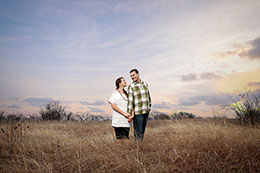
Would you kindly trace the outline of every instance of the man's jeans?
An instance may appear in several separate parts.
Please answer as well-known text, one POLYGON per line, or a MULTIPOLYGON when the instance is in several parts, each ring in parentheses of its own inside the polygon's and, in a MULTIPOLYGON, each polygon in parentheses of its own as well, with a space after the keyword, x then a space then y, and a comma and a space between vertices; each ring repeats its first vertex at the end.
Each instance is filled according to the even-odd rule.
POLYGON ((148 117, 149 113, 147 113, 145 114, 135 115, 133 121, 134 129, 134 133, 135 139, 143 139, 147 123, 148 119, 148 117))

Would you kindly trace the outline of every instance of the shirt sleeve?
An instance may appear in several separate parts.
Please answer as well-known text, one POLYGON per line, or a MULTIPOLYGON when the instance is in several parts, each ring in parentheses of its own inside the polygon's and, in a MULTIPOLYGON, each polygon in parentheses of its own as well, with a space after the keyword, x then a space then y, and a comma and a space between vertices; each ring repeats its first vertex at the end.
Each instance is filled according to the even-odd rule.
POLYGON ((134 99, 133 89, 129 84, 128 89, 128 97, 127 112, 131 114, 132 114, 132 111, 134 107, 134 101, 133 103, 134 99))
POLYGON ((113 92, 108 101, 109 103, 116 104, 117 102, 116 101, 116 97, 114 92, 113 92))
POLYGON ((149 106, 152 107, 152 104, 150 92, 148 92, 149 94, 149 106))
POLYGON ((148 97, 149 103, 150 108, 152 106, 151 101, 151 97, 150 92, 148 88, 148 83, 145 83, 146 86, 148 91, 148 95, 149 99, 148 97))

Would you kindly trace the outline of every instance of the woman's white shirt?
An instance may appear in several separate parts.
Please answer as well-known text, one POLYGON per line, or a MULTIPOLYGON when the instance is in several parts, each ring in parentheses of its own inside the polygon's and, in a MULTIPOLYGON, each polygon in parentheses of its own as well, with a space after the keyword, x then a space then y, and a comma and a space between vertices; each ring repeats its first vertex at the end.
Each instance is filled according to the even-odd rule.
MULTIPOLYGON (((120 94, 118 90, 115 90, 112 94, 110 98, 109 97, 109 102, 115 105, 124 112, 127 112, 127 107, 128 99, 125 94, 120 94)), ((119 113, 113 109, 112 122, 112 126, 115 127, 130 127, 130 123, 129 123, 127 118, 123 115, 119 113)))

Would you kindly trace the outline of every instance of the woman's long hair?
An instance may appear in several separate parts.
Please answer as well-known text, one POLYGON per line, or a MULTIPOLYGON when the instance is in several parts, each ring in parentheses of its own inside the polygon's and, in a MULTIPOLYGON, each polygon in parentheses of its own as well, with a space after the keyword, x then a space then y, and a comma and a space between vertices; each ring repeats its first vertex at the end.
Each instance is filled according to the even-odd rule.
MULTIPOLYGON (((123 77, 119 77, 121 78, 116 79, 115 84, 116 85, 116 89, 120 88, 119 87, 120 82, 121 84, 121 79, 123 79, 123 77)), ((124 88, 123 89, 124 94, 127 96, 128 99, 128 94, 124 88)))

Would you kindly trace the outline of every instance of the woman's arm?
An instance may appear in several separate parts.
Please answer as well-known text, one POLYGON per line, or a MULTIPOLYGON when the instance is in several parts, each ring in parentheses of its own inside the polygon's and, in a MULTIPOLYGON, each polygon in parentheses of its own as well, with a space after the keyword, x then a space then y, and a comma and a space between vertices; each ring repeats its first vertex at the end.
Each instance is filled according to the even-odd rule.
POLYGON ((132 110, 132 112, 131 116, 128 117, 128 122, 131 122, 133 120, 134 116, 134 110, 132 110))
POLYGON ((131 116, 130 114, 123 111, 114 104, 113 104, 109 102, 111 105, 112 109, 121 114, 127 118, 131 116))

